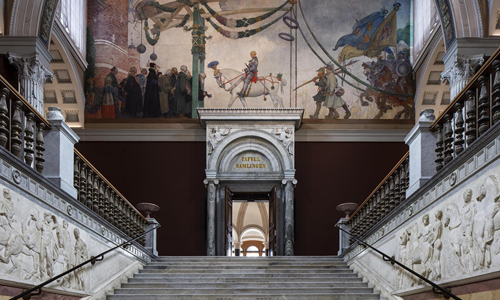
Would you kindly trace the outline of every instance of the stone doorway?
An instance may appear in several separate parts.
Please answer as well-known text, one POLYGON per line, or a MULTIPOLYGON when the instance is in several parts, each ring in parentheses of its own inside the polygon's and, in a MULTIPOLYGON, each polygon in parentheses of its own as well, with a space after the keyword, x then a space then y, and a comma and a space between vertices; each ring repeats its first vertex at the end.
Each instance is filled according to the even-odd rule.
POLYGON ((231 211, 230 222, 226 221, 226 229, 227 241, 225 246, 228 251, 226 256, 272 256, 276 255, 276 202, 275 200, 276 188, 274 188, 267 193, 234 193, 230 192, 231 205, 227 205, 231 211))
POLYGON ((269 194, 274 188, 275 212, 275 246, 272 255, 293 255, 294 209, 294 188, 297 182, 295 178, 294 153, 295 131, 301 127, 303 109, 198 109, 200 122, 207 131, 206 178, 204 182, 207 188, 207 256, 224 256, 231 252, 228 248, 230 236, 228 228, 232 226, 232 222, 227 222, 230 217, 231 203, 228 203, 227 195, 248 193, 261 194, 269 194))

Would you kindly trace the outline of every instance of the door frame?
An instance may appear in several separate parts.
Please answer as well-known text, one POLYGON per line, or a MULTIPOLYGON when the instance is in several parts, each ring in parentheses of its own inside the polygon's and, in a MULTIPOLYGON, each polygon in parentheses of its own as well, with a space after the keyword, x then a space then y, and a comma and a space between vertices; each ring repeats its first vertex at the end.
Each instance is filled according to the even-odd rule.
POLYGON ((264 194, 268 195, 273 188, 276 187, 276 220, 276 251, 274 256, 284 256, 285 220, 284 187, 281 186, 280 181, 273 180, 273 181, 260 182, 254 181, 221 181, 217 196, 216 207, 216 256, 225 256, 227 252, 225 247, 226 245, 226 207, 225 201, 226 187, 234 194, 264 194))

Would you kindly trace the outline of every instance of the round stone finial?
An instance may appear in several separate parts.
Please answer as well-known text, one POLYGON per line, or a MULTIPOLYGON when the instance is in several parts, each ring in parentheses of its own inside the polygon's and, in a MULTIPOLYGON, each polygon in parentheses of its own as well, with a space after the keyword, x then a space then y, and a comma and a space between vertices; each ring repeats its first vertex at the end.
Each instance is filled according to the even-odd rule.
POLYGON ((336 208, 337 210, 346 214, 346 218, 349 218, 349 215, 357 209, 359 205, 356 203, 341 203, 343 204, 339 204, 336 208))
POLYGON ((432 109, 424 109, 420 114, 419 122, 420 121, 433 122, 435 119, 436 118, 434 114, 434 110, 432 109))
POLYGON ((146 218, 150 218, 150 214, 154 212, 159 211, 160 207, 158 205, 151 203, 140 203, 136 205, 137 209, 147 216, 146 217, 146 218))
POLYGON ((61 108, 53 106, 49 106, 51 107, 48 107, 47 116, 47 120, 64 120, 63 112, 61 108))

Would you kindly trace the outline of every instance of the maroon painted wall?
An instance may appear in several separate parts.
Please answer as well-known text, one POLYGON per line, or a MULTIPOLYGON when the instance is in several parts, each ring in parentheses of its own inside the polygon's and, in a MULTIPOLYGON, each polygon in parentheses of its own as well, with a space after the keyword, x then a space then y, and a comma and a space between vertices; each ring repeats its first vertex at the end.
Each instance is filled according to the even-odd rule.
POLYGON ((130 143, 112 142, 114 143, 80 143, 75 146, 132 204, 147 202, 158 204, 161 208, 159 212, 151 215, 159 221, 162 226, 158 231, 158 249, 160 255, 206 255, 205 235, 205 208, 206 190, 203 183, 205 176, 205 143, 130 143))
POLYGON ((341 203, 350 202, 362 203, 373 190, 409 149, 404 143, 296 143, 296 178, 298 182, 295 191, 296 202, 295 211, 296 228, 295 235, 295 255, 336 255, 338 250, 338 229, 333 227, 344 215, 336 210, 336 206, 341 203))
MULTIPOLYGON (((161 211, 153 215, 163 225, 158 232, 158 248, 160 255, 206 255, 205 208, 206 189, 203 184, 205 164, 205 143, 201 142, 86 142, 77 145, 77 149, 132 203, 151 202, 160 205, 161 211)), ((334 255, 338 249, 338 231, 333 226, 343 216, 334 208, 339 204, 345 202, 362 202, 407 151, 407 146, 402 143, 296 143, 296 176, 298 183, 296 190, 296 240, 295 247, 297 255, 334 255)))

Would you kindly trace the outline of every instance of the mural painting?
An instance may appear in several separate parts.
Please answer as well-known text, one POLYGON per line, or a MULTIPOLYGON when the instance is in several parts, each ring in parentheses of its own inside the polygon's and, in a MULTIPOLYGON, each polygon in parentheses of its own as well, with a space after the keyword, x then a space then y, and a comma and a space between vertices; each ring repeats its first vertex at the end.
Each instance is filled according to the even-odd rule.
POLYGON ((304 108, 306 119, 414 119, 414 82, 410 59, 410 0, 353 0, 348 2, 337 0, 257 0, 253 1, 231 0, 224 1, 206 0, 149 1, 130 0, 124 5, 112 0, 103 0, 89 5, 87 56, 89 67, 86 74, 86 119, 131 119, 172 118, 179 119, 196 117, 196 107, 304 108), (102 20, 115 25, 112 29, 101 24, 102 20))

